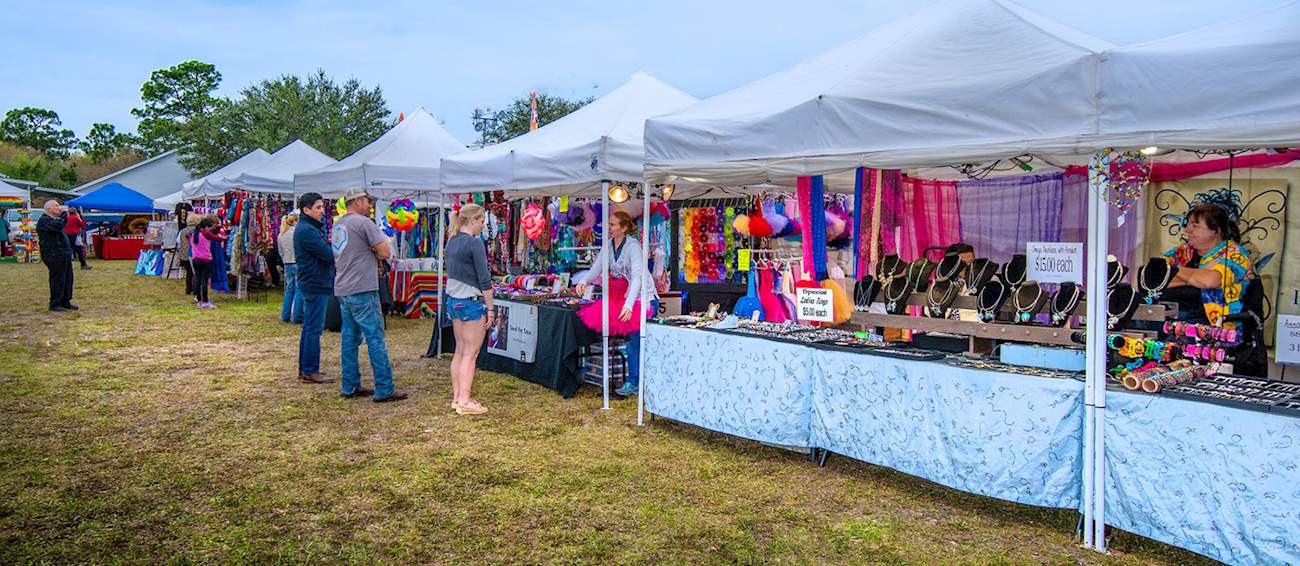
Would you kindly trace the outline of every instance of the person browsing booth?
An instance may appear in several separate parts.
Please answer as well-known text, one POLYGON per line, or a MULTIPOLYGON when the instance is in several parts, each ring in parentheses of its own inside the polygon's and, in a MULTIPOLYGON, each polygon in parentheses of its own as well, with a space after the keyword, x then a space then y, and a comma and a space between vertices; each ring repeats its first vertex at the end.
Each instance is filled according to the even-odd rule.
POLYGON ((391 254, 389 243, 377 224, 369 216, 374 200, 363 190, 355 189, 343 195, 347 213, 337 220, 330 234, 336 272, 333 291, 339 302, 341 317, 341 358, 342 374, 340 394, 346 398, 358 397, 372 392, 361 387, 358 359, 358 350, 363 336, 366 342, 374 381, 373 402, 399 401, 406 398, 408 394, 394 391, 392 371, 385 340, 384 325, 379 294, 379 262, 388 259, 391 254))

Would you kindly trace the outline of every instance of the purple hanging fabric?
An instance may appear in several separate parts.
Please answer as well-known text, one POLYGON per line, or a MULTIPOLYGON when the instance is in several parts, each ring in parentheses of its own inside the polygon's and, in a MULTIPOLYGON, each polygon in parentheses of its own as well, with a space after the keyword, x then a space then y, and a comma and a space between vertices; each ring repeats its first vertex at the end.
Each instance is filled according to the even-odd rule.
POLYGON ((880 235, 881 241, 882 256, 899 253, 900 242, 899 237, 900 220, 903 211, 902 194, 902 178, 901 171, 896 169, 881 170, 881 181, 878 189, 881 193, 880 235))
MULTIPOLYGON (((1079 171, 1072 168, 1063 176, 1064 202, 1061 241, 1085 243, 1086 255, 1088 205, 1087 201, 1089 190, 1086 169, 1079 171)), ((1114 205, 1110 207, 1110 217, 1108 253, 1114 255, 1134 274, 1139 266, 1135 265, 1137 249, 1141 235, 1139 231, 1143 223, 1143 201, 1139 200, 1137 206, 1127 211, 1123 225, 1118 223, 1119 211, 1114 205)))
POLYGON ((1063 239, 1064 189, 1063 174, 1050 174, 963 181, 957 183, 962 241, 974 246, 977 255, 1002 263, 1009 261, 1012 255, 1025 252, 1026 242, 1078 241, 1063 239))

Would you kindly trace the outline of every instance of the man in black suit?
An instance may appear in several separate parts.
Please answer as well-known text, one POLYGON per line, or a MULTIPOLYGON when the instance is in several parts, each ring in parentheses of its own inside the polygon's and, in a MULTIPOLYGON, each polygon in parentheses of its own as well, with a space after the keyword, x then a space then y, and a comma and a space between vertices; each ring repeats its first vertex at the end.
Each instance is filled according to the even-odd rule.
POLYGON ((68 207, 60 205, 57 200, 50 200, 44 204, 44 215, 37 221, 37 229, 39 240, 40 255, 49 272, 49 285, 50 289, 49 310, 55 312, 78 310, 71 302, 73 287, 72 248, 64 229, 68 219, 68 207))

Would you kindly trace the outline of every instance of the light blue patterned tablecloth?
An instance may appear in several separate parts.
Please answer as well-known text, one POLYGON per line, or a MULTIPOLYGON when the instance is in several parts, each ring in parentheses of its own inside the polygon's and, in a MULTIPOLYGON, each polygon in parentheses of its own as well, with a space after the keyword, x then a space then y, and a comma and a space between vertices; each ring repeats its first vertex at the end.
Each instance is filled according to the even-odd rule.
POLYGON ((812 429, 812 445, 837 453, 918 476, 959 490, 1032 505, 1079 509, 1082 469, 1083 383, 1075 380, 1044 378, 954 367, 942 363, 896 359, 818 349, 813 351, 814 395, 812 429))
POLYGON ((643 371, 645 407, 651 413, 712 430, 758 441, 797 447, 808 447, 811 409, 812 381, 808 363, 811 349, 804 346, 751 337, 651 324, 647 328, 643 371))
POLYGON ((1109 525, 1189 549, 1231 564, 1300 564, 1300 419, 1172 398, 1112 391, 1107 397, 1106 440, 1106 520, 1109 525))
MULTIPOLYGON (((649 412, 716 431, 770 443, 818 448, 918 476, 959 490, 1032 505, 1079 509, 1082 490, 1083 382, 953 367, 942 363, 895 359, 822 349, 744 336, 652 325, 647 330, 644 401, 649 412)), ((1111 526, 1183 547, 1231 564, 1300 564, 1300 419, 1160 396, 1111 391, 1107 396, 1106 447, 1106 522, 1111 526)))

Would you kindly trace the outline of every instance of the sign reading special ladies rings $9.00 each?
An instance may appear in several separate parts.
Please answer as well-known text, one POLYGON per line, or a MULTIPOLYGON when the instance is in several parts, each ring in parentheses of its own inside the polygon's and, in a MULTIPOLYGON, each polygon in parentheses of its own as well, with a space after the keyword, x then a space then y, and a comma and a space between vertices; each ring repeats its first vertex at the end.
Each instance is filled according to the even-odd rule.
POLYGON ((1073 282, 1079 284, 1083 284, 1083 242, 1027 242, 1026 247, 1027 271, 1026 280, 1042 283, 1052 283, 1073 282))

